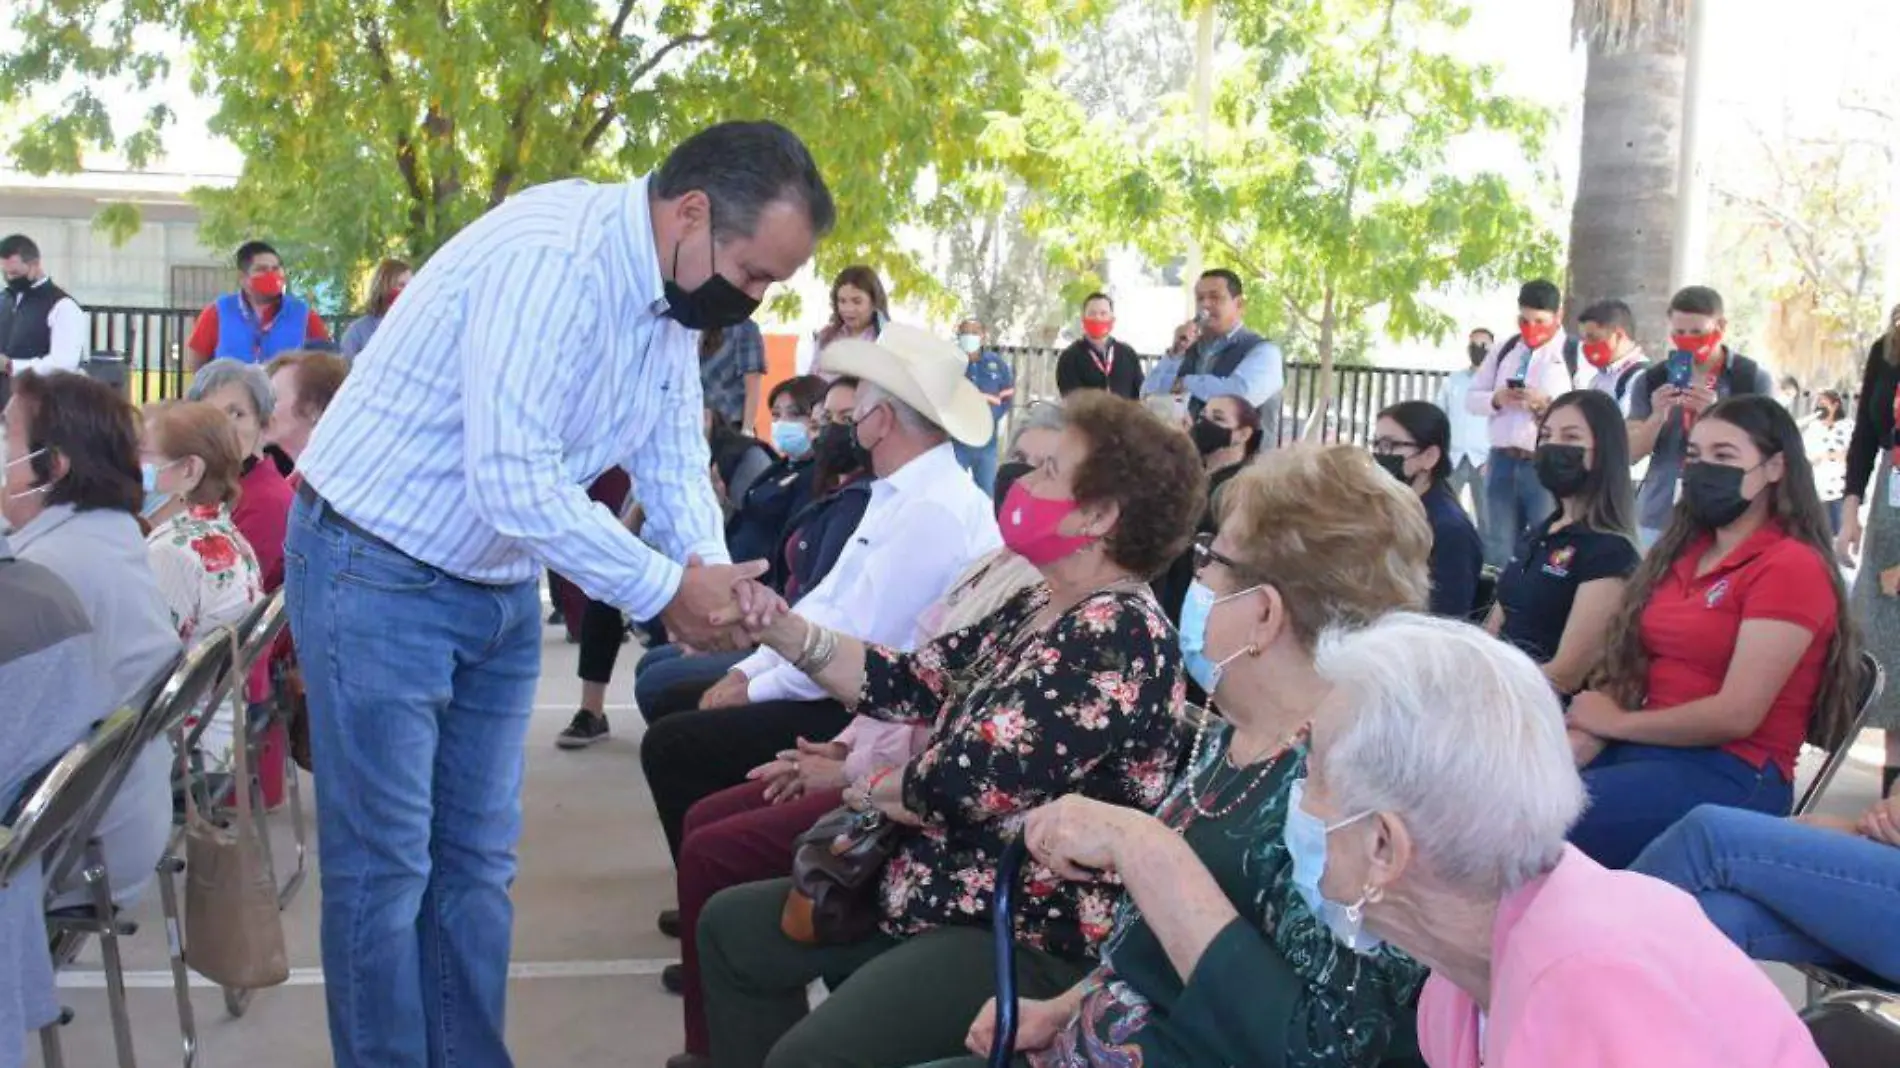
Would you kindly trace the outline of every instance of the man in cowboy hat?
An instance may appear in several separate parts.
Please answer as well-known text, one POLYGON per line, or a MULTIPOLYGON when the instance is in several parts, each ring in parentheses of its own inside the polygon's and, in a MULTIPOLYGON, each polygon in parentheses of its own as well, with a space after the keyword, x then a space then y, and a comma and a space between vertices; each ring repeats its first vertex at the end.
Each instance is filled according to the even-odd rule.
MULTIPOLYGON (((874 340, 836 340, 822 353, 821 372, 860 380, 853 420, 856 445, 878 478, 862 520, 827 577, 798 601, 800 615, 859 638, 902 650, 913 647, 918 615, 943 595, 970 563, 1002 546, 991 500, 958 465, 952 441, 979 445, 993 432, 989 404, 966 378, 967 359, 954 344, 923 330, 893 322, 874 340)), ((747 772, 795 745, 798 739, 829 740, 850 721, 851 714, 776 653, 761 648, 703 694, 697 712, 660 718, 642 742, 642 762, 671 848, 677 857, 686 809, 705 796, 745 781, 747 772)))

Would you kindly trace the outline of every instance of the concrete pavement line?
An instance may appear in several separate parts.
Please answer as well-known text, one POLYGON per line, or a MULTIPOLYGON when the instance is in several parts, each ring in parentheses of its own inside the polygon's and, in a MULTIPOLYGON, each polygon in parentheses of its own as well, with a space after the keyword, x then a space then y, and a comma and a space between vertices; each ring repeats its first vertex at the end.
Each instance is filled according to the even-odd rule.
MULTIPOLYGON (((571 702, 563 704, 538 704, 534 706, 534 711, 538 712, 551 711, 558 711, 573 712, 577 706, 571 702)), ((636 710, 637 706, 631 703, 619 704, 609 703, 603 705, 603 712, 631 712, 636 710)))
MULTIPOLYGON (((678 963, 674 958, 635 958, 617 960, 518 962, 510 964, 509 977, 516 980, 642 976, 658 975, 667 965, 678 963)), ((69 970, 58 973, 57 986, 64 989, 98 990, 105 988, 105 974, 97 970, 69 970)), ((173 983, 170 970, 128 971, 123 975, 128 989, 169 989, 173 983)), ((324 980, 322 969, 317 967, 291 968, 286 986, 321 986, 324 980)), ((216 988, 217 984, 193 972, 190 976, 190 985, 195 988, 216 988)))

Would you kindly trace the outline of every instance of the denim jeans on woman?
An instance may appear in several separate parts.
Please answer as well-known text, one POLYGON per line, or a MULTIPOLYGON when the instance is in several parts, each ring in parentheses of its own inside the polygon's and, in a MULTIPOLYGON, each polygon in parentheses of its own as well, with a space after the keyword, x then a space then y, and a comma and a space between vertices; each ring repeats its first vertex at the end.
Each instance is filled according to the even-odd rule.
POLYGON ((1634 863, 1631 869, 1669 882, 1693 894, 1713 923, 1753 959, 1834 966, 1850 965, 1870 971, 1892 983, 1900 983, 1900 848, 1845 832, 1814 827, 1746 810, 1704 805, 1664 833, 1634 863))
POLYGON ((1553 498, 1538 480, 1532 460, 1512 451, 1493 448, 1488 455, 1484 485, 1486 527, 1482 530, 1486 564, 1500 568, 1507 565, 1515 552, 1518 539, 1524 529, 1545 519, 1555 507, 1553 498))
POLYGON ((1570 833, 1571 843, 1607 868, 1627 868, 1653 840, 1697 807, 1706 804, 1748 809, 1775 816, 1787 816, 1792 803, 1792 786, 1771 763, 1758 769, 1740 758, 1716 748, 1690 748, 1613 743, 1581 773, 1590 799, 1583 817, 1570 833))
POLYGON ((286 548, 286 591, 289 620, 305 675, 315 760, 322 900, 321 944, 333 1054, 338 1068, 500 1068, 511 1064, 502 1033, 513 912, 508 891, 516 870, 524 744, 540 665, 540 607, 535 582, 495 587, 463 581, 347 527, 328 508, 299 498, 292 512, 286 548))

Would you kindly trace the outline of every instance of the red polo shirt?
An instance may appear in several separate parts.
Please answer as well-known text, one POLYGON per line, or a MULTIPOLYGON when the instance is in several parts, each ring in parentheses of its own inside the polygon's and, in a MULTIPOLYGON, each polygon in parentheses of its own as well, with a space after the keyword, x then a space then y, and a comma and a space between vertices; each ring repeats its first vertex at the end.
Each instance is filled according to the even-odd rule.
POLYGON ((1811 547, 1789 536, 1773 521, 1746 540, 1704 576, 1694 576, 1697 562, 1714 541, 1708 534, 1691 542, 1655 587, 1641 617, 1641 637, 1649 659, 1646 707, 1671 708, 1717 694, 1727 674, 1741 626, 1745 620, 1766 619, 1797 624, 1814 636, 1753 735, 1720 747, 1758 768, 1771 762, 1792 782, 1795 764, 1819 691, 1828 649, 1836 629, 1838 608, 1825 560, 1811 547))

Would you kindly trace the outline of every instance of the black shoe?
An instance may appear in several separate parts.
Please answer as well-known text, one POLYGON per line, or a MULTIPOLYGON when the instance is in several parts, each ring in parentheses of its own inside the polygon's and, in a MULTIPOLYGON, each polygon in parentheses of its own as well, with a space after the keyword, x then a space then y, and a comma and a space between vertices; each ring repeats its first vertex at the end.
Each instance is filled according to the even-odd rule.
POLYGON ((683 964, 675 963, 666 965, 663 969, 661 975, 661 984, 667 993, 678 996, 683 994, 685 984, 683 964))
POLYGON ((568 725, 557 738, 557 747, 563 749, 576 749, 585 748, 609 738, 609 724, 607 716, 582 709, 578 711, 568 725))
POLYGON ((556 604, 551 610, 546 622, 551 625, 556 625, 564 622, 564 616, 561 608, 556 604))
POLYGON ((661 912, 658 917, 657 924, 658 929, 665 937, 676 939, 681 938, 681 915, 677 909, 669 909, 661 912))
POLYGON ((670 1057, 665 1063, 665 1068, 712 1068, 713 1063, 709 1058, 689 1053, 682 1053, 670 1057))

